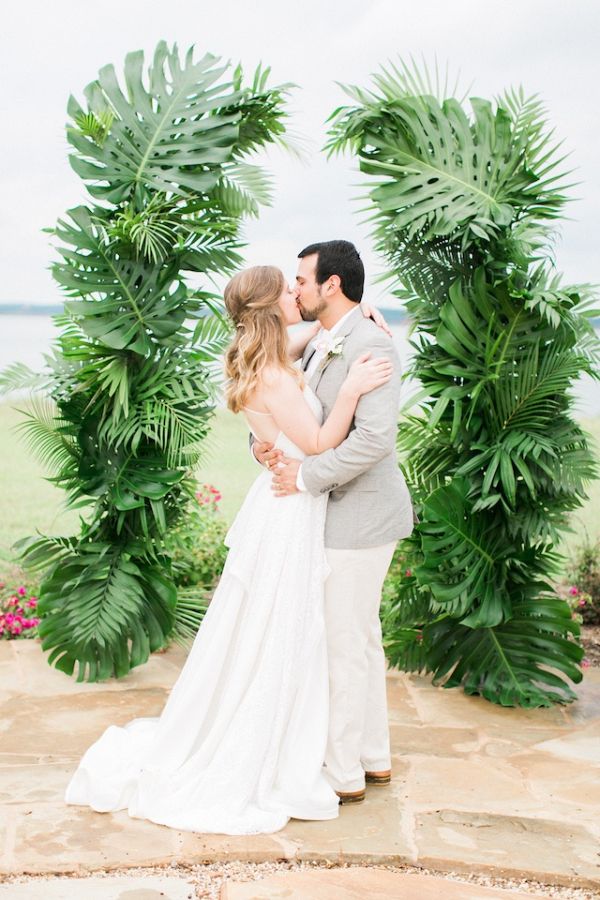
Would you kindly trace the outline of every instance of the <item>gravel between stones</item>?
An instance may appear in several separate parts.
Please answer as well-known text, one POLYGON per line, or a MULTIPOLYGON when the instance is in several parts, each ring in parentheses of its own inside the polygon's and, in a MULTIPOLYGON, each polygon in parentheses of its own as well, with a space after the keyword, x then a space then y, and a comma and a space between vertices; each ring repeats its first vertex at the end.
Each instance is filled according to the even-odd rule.
MULTIPOLYGON (((252 863, 232 862, 194 865, 183 865, 175 863, 165 867, 149 867, 103 870, 82 874, 62 874, 54 876, 35 876, 17 875, 0 877, 0 883, 15 883, 33 881, 49 881, 55 878, 70 878, 83 881, 89 876, 100 877, 129 876, 141 877, 153 875, 176 877, 190 884, 189 900, 218 900, 221 886, 227 881, 247 882, 256 881, 280 872, 308 870, 321 867, 318 863, 271 862, 263 863, 252 863)), ((396 872, 432 875, 454 881, 502 889, 533 893, 559 900, 599 900, 600 891, 583 888, 548 885, 538 881, 510 879, 475 873, 441 872, 434 870, 409 866, 370 866, 396 872)))

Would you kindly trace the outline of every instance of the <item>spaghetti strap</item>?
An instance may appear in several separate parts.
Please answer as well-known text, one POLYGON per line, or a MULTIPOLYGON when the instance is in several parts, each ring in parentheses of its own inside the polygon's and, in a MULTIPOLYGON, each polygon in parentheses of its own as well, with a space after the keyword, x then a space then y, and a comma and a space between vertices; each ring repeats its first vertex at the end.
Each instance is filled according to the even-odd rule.
POLYGON ((247 413, 251 413, 253 415, 258 415, 262 417, 270 417, 272 420, 273 418, 272 414, 267 412, 262 412, 246 406, 242 406, 242 408, 246 414, 245 418, 251 433, 256 440, 260 442, 264 441, 266 439, 258 435, 252 427, 251 421, 251 417, 248 417, 247 413))
POLYGON ((271 416, 272 418, 272 414, 268 412, 262 412, 251 408, 246 406, 243 406, 243 410, 244 409, 258 415, 271 416))

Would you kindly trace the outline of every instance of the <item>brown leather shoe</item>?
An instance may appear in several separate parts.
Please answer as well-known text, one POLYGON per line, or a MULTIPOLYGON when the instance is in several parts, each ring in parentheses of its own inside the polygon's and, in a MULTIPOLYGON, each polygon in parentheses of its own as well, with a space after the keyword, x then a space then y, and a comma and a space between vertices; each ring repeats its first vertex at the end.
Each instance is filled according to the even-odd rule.
POLYGON ((379 771, 365 772, 365 780, 367 784, 378 785, 388 785, 391 781, 391 770, 379 771))
POLYGON ((353 803, 358 803, 364 801, 365 797, 365 790, 364 788, 360 790, 350 792, 336 791, 339 798, 340 805, 343 805, 353 803))

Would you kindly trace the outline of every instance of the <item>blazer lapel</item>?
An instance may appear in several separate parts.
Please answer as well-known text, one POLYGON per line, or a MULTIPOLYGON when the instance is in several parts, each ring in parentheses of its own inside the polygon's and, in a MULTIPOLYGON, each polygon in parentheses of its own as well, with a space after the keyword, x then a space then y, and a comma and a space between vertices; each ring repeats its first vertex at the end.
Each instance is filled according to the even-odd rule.
MULTIPOLYGON (((334 340, 347 337, 359 321, 362 316, 362 312, 358 305, 356 310, 352 312, 344 323, 339 331, 335 333, 334 340)), ((309 384, 312 390, 316 392, 319 383, 325 371, 337 354, 326 356, 319 364, 315 372, 311 378, 309 384)))
POLYGON ((301 369, 305 372, 310 362, 316 351, 316 347, 314 345, 312 341, 307 345, 303 354, 301 365, 301 369))
POLYGON ((320 381, 322 376, 334 357, 332 356, 325 356, 320 362, 317 367, 310 380, 310 387, 315 391, 320 381))

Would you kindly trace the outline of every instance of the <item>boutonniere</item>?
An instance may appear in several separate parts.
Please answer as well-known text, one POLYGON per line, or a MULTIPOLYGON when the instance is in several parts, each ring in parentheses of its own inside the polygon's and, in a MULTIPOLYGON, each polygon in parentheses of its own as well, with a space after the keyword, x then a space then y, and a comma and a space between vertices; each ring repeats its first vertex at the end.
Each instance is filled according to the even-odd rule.
POLYGON ((338 357, 342 355, 345 336, 340 336, 331 340, 317 343, 316 348, 321 352, 326 351, 325 355, 320 365, 321 369, 335 357, 338 357))
POLYGON ((342 354, 345 337, 344 335, 339 337, 335 338, 332 345, 328 351, 325 359, 330 360, 336 356, 340 356, 342 354))

